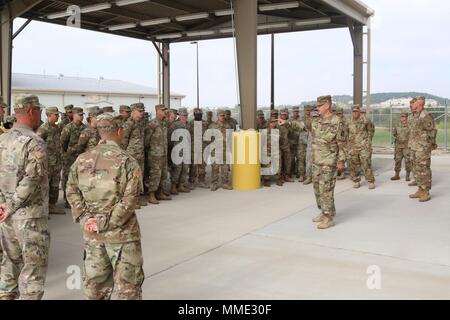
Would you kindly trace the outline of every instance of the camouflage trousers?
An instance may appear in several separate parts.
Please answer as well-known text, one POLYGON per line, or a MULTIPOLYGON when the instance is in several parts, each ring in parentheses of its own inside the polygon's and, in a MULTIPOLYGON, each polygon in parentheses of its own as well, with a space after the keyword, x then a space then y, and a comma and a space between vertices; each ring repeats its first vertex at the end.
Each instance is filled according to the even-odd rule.
POLYGON ((167 173, 167 156, 149 156, 149 192, 156 192, 158 189, 163 187, 163 183, 167 178, 168 174, 167 173))
POLYGON ((313 172, 312 150, 312 136, 310 135, 308 139, 308 143, 306 148, 305 159, 305 177, 308 178, 312 178, 313 172))
POLYGON ((298 146, 297 151, 297 171, 299 176, 301 176, 305 177, 306 175, 306 157, 307 145, 302 143, 301 142, 298 146))
POLYGON ((229 165, 227 164, 212 164, 211 183, 211 184, 215 184, 217 185, 219 181, 219 176, 221 176, 222 180, 222 184, 229 184, 229 180, 228 177, 230 169, 229 165))
POLYGON ((409 148, 405 147, 396 146, 395 149, 394 157, 395 163, 395 172, 399 172, 401 171, 403 159, 405 160, 405 168, 406 172, 411 172, 410 152, 409 148))
POLYGON ((430 191, 432 187, 432 181, 431 158, 431 149, 426 150, 411 150, 411 161, 413 165, 413 170, 414 174, 418 187, 424 190, 430 191))
POLYGON ((291 161, 291 175, 299 176, 298 169, 298 153, 299 145, 297 144, 290 143, 291 161))
POLYGON ((64 196, 66 191, 66 186, 70 169, 73 164, 76 160, 77 159, 72 156, 70 157, 63 158, 62 178, 61 180, 62 188, 64 192, 64 196))
POLYGON ((85 294, 88 300, 109 300, 114 290, 114 288, 119 300, 142 300, 142 285, 144 281, 143 261, 141 245, 140 241, 115 244, 100 243, 95 241, 88 241, 85 243, 84 256, 84 288, 85 294))
POLYGON ((349 156, 348 160, 351 172, 353 182, 361 182, 361 170, 365 177, 367 182, 374 183, 375 179, 372 168, 372 151, 370 147, 369 149, 365 149, 349 150, 348 155, 349 156))
POLYGON ((0 273, 0 296, 14 296, 23 300, 37 300, 41 299, 44 293, 44 286, 46 278, 48 259, 48 254, 50 243, 50 235, 48 229, 48 217, 43 218, 17 220, 9 219, 0 225, 0 239, 2 250, 4 255, 0 273))
POLYGON ((291 172, 292 166, 291 168, 292 157, 291 153, 289 149, 284 149, 286 150, 280 150, 281 160, 282 168, 281 172, 283 177, 287 177, 291 176, 291 172))
MULTIPOLYGON (((281 157, 278 157, 278 170, 276 174, 270 175, 264 175, 263 178, 264 181, 269 182, 273 179, 274 179, 277 181, 278 181, 282 180, 281 173, 281 157)), ((271 164, 263 165, 262 163, 261 168, 270 168, 271 166, 271 164)), ((271 156, 269 153, 268 157, 271 158, 271 156)))
POLYGON ((150 170, 149 168, 150 166, 148 152, 145 152, 144 163, 144 168, 142 172, 143 174, 144 193, 146 193, 148 192, 149 182, 149 174, 150 170))
POLYGON ((184 184, 187 180, 189 165, 185 164, 176 165, 172 163, 171 167, 171 171, 170 176, 172 185, 173 184, 184 184))
POLYGON ((58 164, 54 166, 49 166, 48 172, 49 190, 49 204, 55 204, 58 202, 59 194, 59 190, 61 178, 61 173, 62 165, 58 164))
POLYGON ((316 202, 319 210, 328 215, 336 212, 334 197, 334 191, 336 183, 337 174, 337 170, 336 166, 322 166, 314 164, 312 166, 312 177, 316 202))
POLYGON ((189 182, 192 183, 193 183, 198 180, 200 182, 205 182, 206 178, 206 165, 204 162, 201 164, 192 164, 190 165, 189 174, 189 182))

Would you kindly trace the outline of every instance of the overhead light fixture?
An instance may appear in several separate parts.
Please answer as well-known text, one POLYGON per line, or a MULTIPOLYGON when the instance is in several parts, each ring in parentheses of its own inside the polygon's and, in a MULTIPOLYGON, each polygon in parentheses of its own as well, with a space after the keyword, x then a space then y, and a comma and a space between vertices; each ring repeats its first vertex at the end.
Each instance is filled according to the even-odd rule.
POLYGON ((209 17, 209 13, 194 13, 196 14, 191 14, 179 16, 175 17, 175 20, 178 21, 186 21, 193 20, 204 19, 209 17))
POLYGON ((207 30, 203 31, 196 31, 186 32, 186 34, 188 37, 203 36, 211 35, 215 34, 215 31, 213 30, 207 30))
POLYGON ((164 39, 168 39, 179 38, 183 36, 181 33, 173 33, 169 34, 165 34, 157 36, 156 39, 160 40, 164 39))
POLYGON ((272 28, 270 29, 283 28, 289 27, 289 23, 271 23, 273 24, 268 24, 260 25, 256 28, 259 30, 262 30, 272 28))
POLYGON ((224 34, 228 33, 232 33, 236 30, 233 28, 222 28, 224 29, 220 29, 219 32, 220 33, 224 34))
POLYGON ((171 19, 169 18, 159 18, 161 19, 156 19, 141 21, 140 24, 142 26, 150 26, 162 24, 169 23, 171 22, 171 19))
POLYGON ((112 7, 112 4, 108 3, 102 3, 98 4, 84 7, 81 8, 81 13, 87 13, 99 11, 109 9, 112 7))
POLYGON ((116 0, 116 5, 119 6, 124 6, 140 3, 144 2, 148 2, 150 0, 118 0, 117 2, 116 0))
POLYGON ((125 23, 127 24, 123 24, 110 26, 107 28, 111 31, 114 31, 126 29, 134 28, 138 25, 135 23, 125 23))
POLYGON ((56 19, 66 17, 71 15, 72 14, 66 11, 61 11, 63 12, 59 12, 47 15, 47 19, 56 19))
POLYGON ((331 18, 320 18, 316 19, 308 19, 295 22, 295 25, 298 26, 308 26, 322 24, 326 24, 331 23, 331 18))
POLYGON ((259 8, 260 11, 267 11, 280 10, 287 9, 298 8, 300 5, 299 1, 294 1, 290 2, 280 3, 272 4, 260 5, 259 8))
POLYGON ((232 15, 234 14, 234 10, 232 9, 226 9, 222 10, 218 10, 213 13, 217 16, 225 16, 232 15))

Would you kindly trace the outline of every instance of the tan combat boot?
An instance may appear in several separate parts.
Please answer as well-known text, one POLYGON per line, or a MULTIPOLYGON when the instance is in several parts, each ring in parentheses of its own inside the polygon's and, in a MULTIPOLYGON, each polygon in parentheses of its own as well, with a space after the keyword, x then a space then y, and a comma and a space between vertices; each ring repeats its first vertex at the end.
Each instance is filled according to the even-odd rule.
POLYGON ((369 190, 374 190, 376 187, 374 182, 370 182, 369 185, 368 189, 369 187, 369 190))
POLYGON ((139 206, 143 207, 147 206, 147 200, 146 202, 145 198, 139 197, 139 206))
POLYGON ((322 211, 317 217, 312 220, 315 223, 320 223, 324 220, 325 216, 325 215, 322 211))
POLYGON ((406 172, 406 176, 405 180, 406 182, 410 182, 411 178, 410 180, 410 172, 406 172))
POLYGON ((305 181, 305 177, 304 176, 300 176, 299 181, 301 183, 305 181))
POLYGON ((158 205, 159 203, 160 202, 156 199, 155 192, 151 192, 150 191, 149 196, 148 202, 152 204, 158 205))
POLYGON ((416 181, 412 181, 412 182, 408 184, 408 186, 413 187, 418 186, 416 181))
POLYGON ((355 182, 353 186, 354 189, 359 189, 360 187, 360 182, 355 182))
POLYGON ((335 226, 335 222, 334 224, 332 217, 329 215, 324 215, 324 218, 321 224, 319 224, 317 228, 321 230, 328 229, 335 226))
POLYGON ((418 199, 420 198, 422 193, 422 189, 419 188, 417 192, 415 194, 411 194, 409 197, 412 199, 418 199))
POLYGON ((269 180, 264 180, 263 184, 265 188, 266 187, 271 187, 271 184, 269 180))
POLYGON ((211 187, 210 187, 213 192, 218 190, 218 187, 216 183, 211 184, 211 187))
POLYGON ((294 181, 291 177, 287 176, 284 178, 284 181, 289 183, 293 183, 294 181))
POLYGON ((278 187, 279 186, 282 187, 284 185, 284 181, 282 179, 278 179, 276 183, 278 187))
POLYGON ((309 177, 303 182, 303 185, 308 185, 312 183, 312 179, 313 178, 309 177))
POLYGON ((171 186, 170 194, 171 193, 173 195, 177 195, 179 194, 177 188, 176 184, 173 183, 171 186))
POLYGON ((156 195, 155 193, 157 199, 160 200, 164 201, 168 200, 172 200, 171 196, 166 195, 166 193, 164 193, 164 191, 160 188, 156 193, 156 195))
POLYGON ((223 184, 222 187, 223 189, 228 190, 233 190, 233 187, 228 184, 223 184))
POLYGON ((394 176, 390 179, 392 181, 396 181, 400 180, 400 172, 396 171, 394 176))
POLYGON ((431 200, 431 196, 428 190, 422 190, 421 195, 420 193, 419 201, 422 202, 427 202, 431 200))
POLYGON ((5 296, 0 296, 0 300, 16 300, 16 297, 12 295, 3 295, 5 296))
POLYGON ((187 188, 182 184, 179 184, 177 188, 178 192, 183 193, 190 193, 191 190, 187 188))

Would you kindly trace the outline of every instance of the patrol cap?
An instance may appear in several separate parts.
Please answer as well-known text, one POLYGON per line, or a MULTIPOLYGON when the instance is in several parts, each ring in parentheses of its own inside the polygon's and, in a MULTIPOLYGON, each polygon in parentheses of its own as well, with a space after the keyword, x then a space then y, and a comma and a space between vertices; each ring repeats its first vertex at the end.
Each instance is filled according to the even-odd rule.
POLYGON ((188 116, 188 112, 187 108, 180 108, 179 111, 179 115, 182 116, 188 116))
POLYGON ((417 101, 421 100, 425 102, 426 100, 425 96, 419 96, 415 97, 416 100, 417 101))
POLYGON ((124 112, 122 111, 131 112, 131 110, 130 106, 124 105, 120 105, 119 110, 119 112, 124 112))
POLYGON ((74 105, 70 104, 71 105, 66 105, 64 108, 66 113, 71 112, 72 112, 72 111, 74 107, 74 105))
POLYGON ((332 102, 332 99, 331 95, 327 95, 325 96, 319 96, 317 99, 317 107, 319 107, 327 103, 330 103, 331 106, 332 102))
POLYGON ((168 109, 169 113, 171 113, 178 114, 178 110, 176 109, 170 108, 168 109))
POLYGON ((231 115, 231 111, 229 109, 225 109, 225 114, 230 115, 231 115))
POLYGON ((105 106, 107 107, 103 107, 102 110, 104 113, 113 113, 114 111, 113 107, 111 106, 105 106))
POLYGON ((288 109, 281 109, 280 112, 281 115, 289 115, 289 113, 288 109))
POLYGON ((402 112, 401 115, 401 117, 409 117, 409 113, 407 112, 402 112))
POLYGON ((336 113, 343 113, 344 111, 345 110, 341 107, 337 107, 336 109, 336 113))
POLYGON ((279 114, 279 110, 278 109, 275 109, 271 110, 271 115, 277 114, 278 115, 279 114))
POLYGON ((359 105, 356 105, 352 106, 352 112, 361 112, 361 109, 359 105))
POLYGON ((91 107, 87 109, 88 115, 88 117, 95 117, 103 113, 103 109, 102 111, 99 106, 95 106, 91 107))
POLYGON ((133 103, 135 104, 131 104, 130 107, 131 111, 145 111, 145 107, 143 103, 133 103))
POLYGON ((162 104, 157 104, 159 105, 155 105, 155 111, 162 110, 160 111, 165 111, 169 109, 164 105, 162 104))
POLYGON ((19 95, 18 97, 17 95, 15 102, 14 109, 21 109, 25 108, 26 105, 31 104, 31 105, 37 107, 42 108, 44 107, 40 104, 39 99, 36 95, 19 95))
POLYGON ((310 105, 306 105, 304 108, 305 111, 311 111, 313 108, 314 107, 310 105))
POLYGON ((265 116, 264 112, 262 110, 258 110, 257 112, 257 116, 265 116))
POLYGON ((124 123, 124 121, 123 117, 119 115, 119 116, 109 113, 104 113, 100 115, 99 115, 97 119, 97 128, 100 134, 103 133, 112 132, 119 129, 123 127, 124 123))
POLYGON ((298 107, 293 107, 292 111, 295 112, 299 112, 300 110, 301 109, 297 106, 298 107))
POLYGON ((47 107, 46 110, 46 114, 49 115, 54 114, 58 114, 58 116, 61 112, 58 111, 60 110, 56 107, 47 107))
POLYGON ((195 108, 193 111, 194 114, 202 114, 203 112, 201 108, 195 108))
POLYGON ((83 109, 80 107, 74 107, 72 110, 73 113, 76 114, 84 114, 83 109))
POLYGON ((226 111, 222 109, 217 109, 216 113, 217 111, 217 116, 225 115, 226 113, 226 111))
POLYGON ((207 111, 206 114, 209 115, 213 115, 213 112, 211 111, 207 111))
POLYGON ((411 99, 413 100, 410 101, 410 104, 414 104, 417 100, 417 98, 415 97, 411 99))

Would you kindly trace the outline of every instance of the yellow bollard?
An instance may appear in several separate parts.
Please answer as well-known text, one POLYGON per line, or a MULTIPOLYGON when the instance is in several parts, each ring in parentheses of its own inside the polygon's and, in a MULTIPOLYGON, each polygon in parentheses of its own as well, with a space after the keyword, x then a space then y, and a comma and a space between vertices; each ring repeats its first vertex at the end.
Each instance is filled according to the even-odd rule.
POLYGON ((261 169, 259 149, 260 143, 260 133, 254 130, 235 132, 233 135, 233 154, 232 177, 233 189, 239 191, 256 190, 261 187, 261 169))

